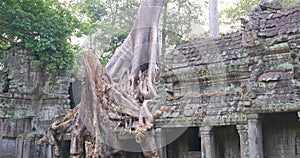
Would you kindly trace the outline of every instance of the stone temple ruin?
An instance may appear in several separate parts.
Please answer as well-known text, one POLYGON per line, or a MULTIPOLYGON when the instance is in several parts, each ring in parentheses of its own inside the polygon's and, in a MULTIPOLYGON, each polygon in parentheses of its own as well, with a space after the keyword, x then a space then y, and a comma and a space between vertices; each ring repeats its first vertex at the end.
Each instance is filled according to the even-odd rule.
MULTIPOLYGON (((161 73, 160 98, 158 102, 160 108, 156 110, 155 127, 157 144, 161 147, 160 152, 161 157, 180 158, 188 157, 197 158, 239 158, 292 158, 300 157, 300 93, 300 7, 284 9, 277 5, 270 3, 259 6, 249 14, 249 20, 242 19, 242 30, 212 39, 197 39, 177 47, 172 54, 167 55, 165 61, 165 70, 161 73)), ((76 97, 77 88, 70 72, 62 73, 55 82, 46 76, 38 68, 33 57, 26 56, 26 52, 16 51, 5 55, 4 62, 6 68, 2 78, 2 91, 0 95, 0 158, 52 157, 51 147, 47 146, 37 146, 37 142, 52 121, 63 116, 77 102, 76 97)), ((67 134, 61 144, 63 150, 68 150, 69 140, 67 134)), ((141 157, 140 153, 128 153, 127 157, 141 157)), ((119 136, 119 139, 130 139, 130 136, 119 136)), ((68 152, 61 156, 68 157, 68 152)))

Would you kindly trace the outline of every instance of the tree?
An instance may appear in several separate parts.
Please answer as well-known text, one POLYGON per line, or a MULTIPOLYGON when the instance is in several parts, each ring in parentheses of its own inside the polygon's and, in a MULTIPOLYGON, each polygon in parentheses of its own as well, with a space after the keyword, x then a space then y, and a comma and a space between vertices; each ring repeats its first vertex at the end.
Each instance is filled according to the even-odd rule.
MULTIPOLYGON (((96 1, 91 4, 96 7, 100 4, 106 7, 107 14, 101 17, 102 19, 94 22, 94 28, 92 32, 88 35, 89 39, 84 46, 95 50, 100 57, 100 61, 105 65, 114 53, 116 49, 123 43, 125 39, 128 35, 133 24, 139 4, 139 0, 116 1, 110 0, 100 2, 96 1)), ((191 0, 166 0, 164 3, 163 20, 161 28, 162 34, 162 55, 166 52, 168 48, 174 48, 174 46, 184 43, 189 39, 196 37, 192 32, 193 26, 202 24, 204 22, 201 18, 202 13, 200 5, 196 2, 191 0)))
POLYGON ((155 147, 153 124, 153 115, 147 107, 153 98, 157 96, 154 84, 156 75, 159 70, 159 29, 158 24, 161 11, 163 4, 163 0, 142 0, 138 12, 136 20, 128 36, 109 62, 106 67, 107 72, 91 52, 83 52, 81 57, 84 73, 83 90, 80 104, 69 113, 66 116, 63 121, 54 122, 49 129, 46 136, 39 143, 48 142, 53 146, 55 156, 59 156, 58 136, 62 134, 68 132, 72 133, 70 154, 75 155, 79 155, 83 154, 83 138, 88 135, 93 138, 93 145, 87 145, 87 148, 91 149, 87 154, 96 157, 124 156, 121 150, 121 146, 116 134, 117 130, 121 130, 124 132, 134 129, 137 141, 141 147, 145 157, 159 157, 156 145, 155 147), (132 121, 136 123, 134 127, 132 121))
POLYGON ((8 0, 0 2, 0 54, 7 52, 15 48, 25 50, 37 59, 38 59, 40 67, 44 69, 47 73, 53 74, 66 69, 72 69, 73 64, 76 51, 76 48, 70 44, 70 37, 75 34, 80 32, 81 23, 63 4, 53 0, 44 1, 40 0, 35 1, 27 0, 18 1, 12 0, 8 0))
MULTIPOLYGON (((101 14, 101 17, 96 20, 90 20, 91 26, 91 31, 87 35, 88 40, 86 40, 83 46, 85 48, 93 49, 99 58, 100 62, 105 66, 109 60, 119 46, 122 44, 129 33, 134 21, 138 7, 139 1, 135 0, 128 0, 123 2, 110 0, 104 1, 95 0, 93 3, 87 3, 84 1, 79 4, 79 10, 86 8, 99 8, 97 10, 102 7, 105 8, 105 14, 101 14)), ((90 15, 87 16, 90 17, 90 15)), ((87 0, 86 1, 91 1, 87 0)))
POLYGON ((240 25, 240 18, 243 17, 247 16, 247 15, 251 10, 253 6, 258 4, 259 0, 246 0, 248 1, 243 0, 239 0, 236 6, 231 8, 228 8, 224 10, 220 13, 221 17, 221 23, 226 24, 224 25, 229 25, 232 30, 238 29, 240 27, 236 27, 240 25))
POLYGON ((198 34, 196 35, 191 32, 195 29, 194 25, 199 28, 202 26, 198 26, 204 23, 204 21, 201 17, 203 13, 202 8, 197 1, 185 0, 164 0, 164 8, 162 14, 163 18, 162 21, 162 29, 161 27, 162 37, 162 54, 161 56, 162 60, 162 64, 164 61, 164 57, 167 52, 171 52, 169 50, 173 50, 175 46, 185 43, 190 39, 201 36, 198 34))
POLYGON ((218 37, 219 32, 218 15, 218 0, 209 0, 209 19, 210 37, 218 37))

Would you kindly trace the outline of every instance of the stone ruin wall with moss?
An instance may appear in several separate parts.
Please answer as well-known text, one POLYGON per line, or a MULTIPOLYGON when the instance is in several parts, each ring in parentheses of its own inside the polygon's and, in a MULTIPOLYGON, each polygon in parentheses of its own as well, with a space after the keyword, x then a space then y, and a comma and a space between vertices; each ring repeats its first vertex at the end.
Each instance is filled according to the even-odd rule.
MULTIPOLYGON (((300 7, 289 9, 267 8, 263 10, 250 13, 249 20, 242 19, 242 30, 224 35, 215 39, 199 39, 193 40, 186 44, 178 46, 172 54, 166 56, 166 68, 161 75, 165 92, 160 95, 162 100, 157 102, 160 106, 156 113, 155 128, 184 127, 199 127, 205 125, 219 126, 224 125, 240 125, 241 130, 247 131, 247 126, 243 126, 253 114, 257 114, 300 111, 299 101, 300 75, 300 7)), ((49 125, 57 118, 61 117, 70 109, 69 90, 71 79, 71 72, 66 72, 57 76, 54 80, 48 77, 37 67, 36 60, 22 51, 16 50, 4 55, 5 70, 2 77, 0 97, 0 153, 5 153, 7 157, 45 157, 48 153, 45 147, 39 147, 35 144, 49 125)), ((246 158, 249 153, 247 147, 244 152, 246 158)), ((244 134, 246 140, 248 135, 244 134)))
MULTIPOLYGON (((212 39, 208 38, 192 40, 186 44, 178 46, 173 53, 166 56, 166 69, 162 74, 166 88, 167 96, 165 102, 160 109, 161 118, 193 118, 195 122, 203 121, 204 117, 217 116, 211 118, 210 123, 214 118, 221 117, 228 117, 228 121, 236 119, 231 117, 240 117, 241 121, 244 119, 244 114, 251 113, 266 113, 296 111, 300 110, 299 102, 300 74, 299 67, 300 69, 300 12, 299 8, 285 9, 268 9, 262 11, 252 12, 249 15, 249 20, 243 19, 242 30, 224 35, 218 38, 212 39)), ((226 123, 225 119, 222 123, 226 123)))
POLYGON ((41 138, 41 137, 52 122, 57 118, 64 116, 70 108, 69 92, 69 87, 71 79, 71 72, 64 72, 55 76, 55 79, 47 76, 38 66, 38 61, 33 58, 35 57, 29 56, 26 52, 19 50, 14 50, 4 54, 3 64, 5 65, 0 88, 0 151, 0 157, 10 158, 17 157, 46 157, 47 152, 44 148, 37 146, 37 140, 41 138))
MULTIPOLYGON (((227 155, 224 157, 259 157, 272 158, 277 157, 288 158, 300 156, 300 130, 299 126, 300 110, 300 22, 300 6, 283 10, 278 4, 266 3, 268 4, 256 7, 254 11, 249 14, 249 19, 241 19, 243 29, 239 31, 223 35, 218 38, 195 39, 177 47, 172 53, 165 56, 166 68, 161 74, 166 90, 161 106, 157 112, 159 116, 155 121, 155 127, 167 131, 171 128, 193 128, 200 133, 192 137, 195 142, 200 136, 201 150, 194 152, 207 158, 214 156, 227 155)), ((177 146, 168 148, 168 153, 175 155, 188 155, 192 152, 187 150, 181 151, 187 146, 183 145, 190 136, 178 138, 177 146)))

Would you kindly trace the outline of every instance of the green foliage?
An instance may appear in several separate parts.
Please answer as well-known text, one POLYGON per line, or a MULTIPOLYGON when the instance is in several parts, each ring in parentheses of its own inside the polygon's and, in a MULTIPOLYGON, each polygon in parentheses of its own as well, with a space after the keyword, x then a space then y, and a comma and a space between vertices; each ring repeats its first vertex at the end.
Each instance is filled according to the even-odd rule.
POLYGON ((47 71, 47 72, 52 74, 63 70, 72 68, 77 47, 70 44, 70 39, 73 34, 80 33, 80 28, 82 27, 82 23, 61 3, 55 0, 34 0, 36 1, 28 0, 8 0, 0 2, 0 54, 13 48, 17 47, 26 50, 37 59, 39 60, 39 65, 47 71))
MULTIPOLYGON (((105 1, 93 0, 93 3, 86 3, 83 1, 86 4, 80 6, 88 8, 103 8, 103 5, 106 9, 106 12, 100 13, 101 17, 97 18, 99 20, 91 20, 94 18, 90 18, 92 25, 92 30, 89 34, 85 44, 86 47, 96 50, 96 53, 99 54, 99 59, 101 63, 105 65, 109 60, 116 50, 124 41, 128 35, 135 20, 138 9, 141 0, 131 0, 121 1, 107 0, 105 1)), ((163 45, 167 45, 168 48, 172 48, 176 45, 184 43, 190 38, 194 37, 191 32, 193 28, 192 27, 196 25, 203 24, 203 20, 201 20, 202 9, 198 3, 191 0, 164 0, 167 5, 167 10, 161 14, 162 18, 167 19, 162 21, 162 34, 164 37, 163 45)), ((87 17, 91 17, 88 14, 87 17)))
POLYGON ((135 0, 128 0, 125 2, 110 0, 105 1, 93 0, 85 0, 77 6, 79 10, 89 10, 81 12, 85 14, 85 15, 89 20, 90 25, 88 25, 89 31, 87 34, 88 36, 83 47, 87 47, 87 48, 95 50, 99 57, 100 62, 104 65, 107 63, 116 50, 124 41, 128 35, 136 16, 137 10, 139 6, 139 1, 135 0), (92 10, 98 10, 96 15, 89 8, 95 8, 92 10), (96 19, 94 15, 98 16, 96 19), (92 3, 89 2, 92 1, 92 3))
POLYGON ((108 6, 110 9, 110 13, 107 15, 111 18, 106 18, 104 22, 105 22, 105 24, 99 25, 99 30, 97 31, 103 31, 104 36, 99 36, 95 37, 100 41, 103 42, 102 48, 104 53, 105 52, 111 52, 111 54, 114 54, 115 50, 121 45, 128 35, 135 20, 136 15, 138 10, 139 4, 136 0, 130 0, 125 4, 120 4, 116 1, 111 2, 112 4, 108 6))
MULTIPOLYGON (((228 8, 220 12, 220 17, 221 15, 220 22, 221 23, 227 25, 228 25, 233 29, 237 29, 240 22, 240 18, 242 17, 246 17, 253 7, 254 6, 258 4, 260 0, 239 0, 237 4, 234 7, 228 8)), ((284 7, 291 7, 295 6, 296 3, 300 1, 298 0, 273 0, 273 2, 280 2, 283 6, 284 7)))
POLYGON ((109 55, 102 55, 99 57, 99 61, 102 65, 104 68, 106 65, 109 61, 112 56, 110 55, 112 54, 107 54, 109 55))
POLYGON ((231 25, 231 29, 237 28, 239 28, 235 26, 240 23, 240 18, 242 17, 246 17, 249 12, 251 11, 252 7, 258 4, 259 0, 239 0, 236 6, 234 7, 228 8, 220 12, 220 23, 227 25, 231 25))
POLYGON ((87 15, 87 17, 89 17, 92 22, 101 21, 103 17, 103 16, 107 15, 106 7, 100 2, 99 1, 91 0, 85 0, 79 3, 78 2, 78 6, 83 14, 87 15))
MULTIPOLYGON (((165 44, 170 46, 179 45, 185 43, 189 39, 194 38, 195 34, 192 34, 193 27, 196 26, 200 28, 204 21, 201 17, 203 14, 202 9, 203 11, 204 6, 200 6, 198 2, 193 1, 189 0, 166 0, 164 6, 165 8, 162 14, 163 18, 164 17, 162 34, 166 36, 167 40, 165 44)), ((199 33, 195 36, 199 37, 199 33)))

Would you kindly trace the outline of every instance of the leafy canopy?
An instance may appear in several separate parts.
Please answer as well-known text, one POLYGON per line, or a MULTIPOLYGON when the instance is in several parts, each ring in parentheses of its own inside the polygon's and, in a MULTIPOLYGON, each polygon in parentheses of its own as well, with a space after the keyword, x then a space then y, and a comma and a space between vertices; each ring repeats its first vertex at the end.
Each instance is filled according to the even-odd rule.
POLYGON ((140 2, 139 0, 115 1, 116 0, 83 0, 79 2, 73 2, 73 7, 81 16, 84 15, 85 19, 87 19, 88 23, 85 34, 87 35, 87 39, 82 47, 85 48, 93 49, 99 58, 99 61, 105 66, 109 60, 116 50, 124 41, 128 35, 130 31, 136 16, 137 10, 139 6, 140 2))
POLYGON ((55 73, 55 72, 67 69, 71 69, 73 65, 76 51, 76 47, 70 44, 70 37, 76 33, 80 34, 80 29, 83 25, 63 4, 55 0, 46 0, 48 1, 40 0, 6 0, 0 2, 0 54, 6 51, 9 51, 14 48, 25 50, 39 60, 39 65, 49 73, 55 73))
MULTIPOLYGON (((140 2, 140 0, 128 0, 124 1, 108 0, 82 0, 80 6, 77 10, 83 10, 84 12, 90 20, 92 28, 88 35, 88 39, 84 46, 95 50, 99 58, 100 62, 104 65, 107 63, 116 50, 124 41, 128 35, 135 20, 140 2)), ((194 37, 192 33, 193 26, 204 24, 201 18, 202 12, 202 7, 196 1, 188 0, 164 0, 165 4, 164 9, 161 15, 162 19, 160 28, 163 36, 162 44, 172 48, 176 45, 181 44, 194 37)))

